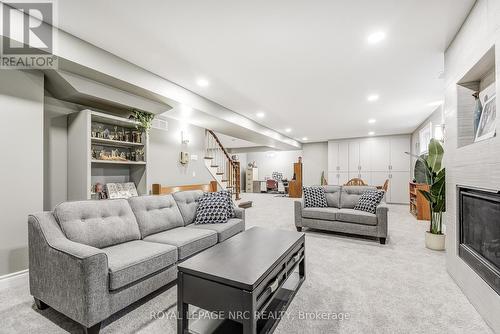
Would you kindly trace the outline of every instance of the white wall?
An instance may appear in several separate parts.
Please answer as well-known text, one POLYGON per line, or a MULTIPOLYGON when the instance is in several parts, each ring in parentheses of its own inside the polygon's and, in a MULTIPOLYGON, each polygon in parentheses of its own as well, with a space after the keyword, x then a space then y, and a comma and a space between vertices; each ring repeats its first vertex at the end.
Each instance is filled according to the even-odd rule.
MULTIPOLYGON (((457 214, 457 195, 456 184, 499 190, 500 186, 500 136, 484 141, 458 148, 457 115, 457 107, 458 95, 457 83, 481 58, 492 46, 496 44, 496 82, 497 96, 500 96, 499 72, 500 56, 500 0, 478 0, 466 21, 445 54, 445 113, 446 135, 445 141, 446 187, 447 211, 445 216, 447 229, 446 242, 446 264, 448 271, 479 312, 496 333, 500 333, 500 296, 465 263, 457 254, 457 237, 458 233, 457 214)), ((500 117, 496 117, 497 133, 500 128, 500 117)))
MULTIPOLYGON (((419 134, 420 130, 427 126, 431 123, 432 125, 432 138, 435 138, 435 126, 438 125, 444 124, 444 116, 443 109, 440 105, 427 119, 418 126, 416 130, 412 133, 411 138, 411 153, 415 155, 420 155, 420 141, 419 134)), ((417 159, 412 156, 411 159, 411 177, 414 178, 414 167, 417 159)))
POLYGON ((0 70, 0 137, 4 146, 1 155, 0 174, 4 176, 2 180, 2 190, 0 194, 0 276, 22 270, 28 267, 27 219, 29 214, 43 210, 43 90, 44 84, 42 72, 33 71, 0 70))
POLYGON ((205 130, 201 128, 168 118, 168 131, 152 129, 150 133, 148 157, 148 189, 150 192, 152 184, 157 183, 167 186, 194 184, 204 184, 209 183, 212 179, 204 164, 204 146, 205 130), (179 161, 181 151, 186 151, 193 155, 197 155, 199 159, 195 161, 191 160, 187 165, 182 165, 179 161), (181 131, 186 131, 189 135, 189 144, 181 144, 181 131))
POLYGON ((290 180, 293 176, 293 163, 298 161, 298 157, 303 155, 301 150, 293 151, 274 151, 270 150, 265 152, 247 152, 247 159, 248 163, 256 161, 258 169, 259 179, 263 180, 267 177, 271 177, 273 172, 282 172, 284 177, 290 180))
POLYGON ((315 143, 303 144, 303 184, 307 186, 308 185, 319 185, 321 180, 321 175, 324 171, 326 179, 328 176, 328 142, 319 142, 315 143))

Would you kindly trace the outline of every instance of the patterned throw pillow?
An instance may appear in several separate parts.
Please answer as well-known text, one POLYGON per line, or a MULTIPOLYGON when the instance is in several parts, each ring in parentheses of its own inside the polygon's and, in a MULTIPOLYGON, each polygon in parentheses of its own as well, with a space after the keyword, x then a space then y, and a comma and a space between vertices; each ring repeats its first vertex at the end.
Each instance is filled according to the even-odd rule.
POLYGON ((198 199, 198 205, 196 213, 195 224, 207 224, 226 223, 228 219, 234 216, 234 209, 231 194, 226 191, 219 191, 221 192, 204 193, 202 197, 198 199))
POLYGON ((326 207, 328 206, 325 193, 325 189, 323 187, 317 186, 312 186, 308 187, 303 187, 304 199, 304 207, 308 208, 309 207, 326 207))
POLYGON ((366 190, 360 197, 358 203, 354 208, 354 210, 358 210, 368 212, 374 214, 376 213, 376 208, 379 204, 381 201, 385 193, 384 191, 374 190, 366 190))

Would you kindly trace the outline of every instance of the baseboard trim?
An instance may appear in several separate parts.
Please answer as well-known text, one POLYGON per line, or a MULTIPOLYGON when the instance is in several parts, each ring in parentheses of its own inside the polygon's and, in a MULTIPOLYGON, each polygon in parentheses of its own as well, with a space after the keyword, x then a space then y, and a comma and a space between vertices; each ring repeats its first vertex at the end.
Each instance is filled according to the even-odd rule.
POLYGON ((28 268, 24 270, 20 271, 1 276, 0 277, 0 289, 8 288, 21 285, 22 284, 27 282, 29 273, 28 268))

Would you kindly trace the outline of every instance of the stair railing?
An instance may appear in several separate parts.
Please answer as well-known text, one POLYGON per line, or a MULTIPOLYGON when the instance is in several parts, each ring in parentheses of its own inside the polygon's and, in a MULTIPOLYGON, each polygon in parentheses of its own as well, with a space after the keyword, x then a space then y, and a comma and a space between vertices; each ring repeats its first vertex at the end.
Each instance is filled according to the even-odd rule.
POLYGON ((217 167, 217 175, 220 175, 226 184, 226 189, 234 195, 236 200, 240 200, 241 187, 240 166, 240 162, 233 160, 227 151, 223 146, 216 134, 211 130, 206 129, 206 137, 205 144, 206 142, 205 158, 212 159, 211 167, 217 167))

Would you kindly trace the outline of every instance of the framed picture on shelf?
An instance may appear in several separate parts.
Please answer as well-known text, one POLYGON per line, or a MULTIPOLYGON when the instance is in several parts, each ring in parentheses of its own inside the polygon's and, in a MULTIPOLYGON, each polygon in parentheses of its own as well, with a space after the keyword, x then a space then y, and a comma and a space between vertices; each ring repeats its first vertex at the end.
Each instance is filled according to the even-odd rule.
POLYGON ((490 138, 494 137, 496 133, 496 105, 495 84, 492 84, 479 93, 479 97, 483 106, 483 108, 479 124, 477 130, 475 138, 475 142, 481 141, 490 138))

